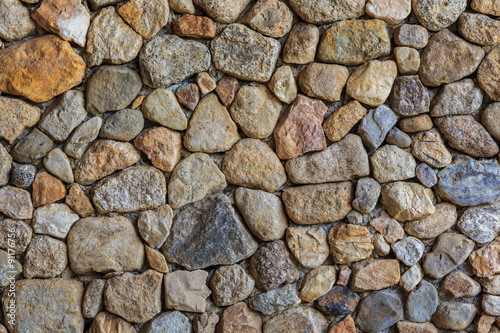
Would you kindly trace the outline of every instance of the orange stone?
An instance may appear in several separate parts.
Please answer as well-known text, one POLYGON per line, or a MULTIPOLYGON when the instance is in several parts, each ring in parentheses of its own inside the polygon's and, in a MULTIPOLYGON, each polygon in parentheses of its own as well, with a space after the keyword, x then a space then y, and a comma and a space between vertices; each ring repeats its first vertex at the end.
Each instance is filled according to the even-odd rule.
POLYGON ((134 143, 135 147, 145 153, 151 160, 153 166, 167 172, 171 172, 180 160, 181 156, 182 144, 181 134, 177 132, 164 127, 147 128, 135 138, 134 143))
POLYGON ((381 217, 370 220, 370 223, 378 232, 382 234, 386 241, 392 244, 399 240, 403 238, 405 234, 404 230, 401 225, 398 221, 392 218, 388 217, 381 217))
POLYGON ((209 39, 216 37, 216 27, 213 21, 209 17, 198 16, 186 14, 176 19, 173 23, 173 28, 176 35, 187 37, 209 39))
POLYGON ((75 182, 70 189, 66 198, 65 203, 74 210, 82 217, 86 217, 94 213, 95 210, 90 201, 90 200, 85 193, 80 185, 75 182))
POLYGON ((23 43, 12 46, 0 51, 0 91, 8 94, 26 97, 35 102, 44 102, 80 84, 85 74, 85 64, 82 58, 74 52, 69 43, 54 35, 50 34, 35 38, 23 43))
POLYGON ((225 76, 217 82, 217 86, 215 90, 221 101, 224 106, 229 106, 233 101, 236 94, 240 87, 236 78, 229 76, 225 76))
POLYGON ((66 195, 66 189, 62 181, 45 171, 40 171, 36 176, 34 180, 32 185, 33 189, 32 193, 33 201, 33 206, 37 207, 53 203, 59 200, 64 198, 66 195))
POLYGON ((495 274, 500 273, 500 237, 497 237, 493 242, 488 245, 481 248, 470 255, 469 260, 472 266, 474 274, 479 277, 488 277, 495 274))
POLYGON ((193 111, 196 107, 199 101, 199 97, 200 97, 198 85, 194 83, 188 83, 190 84, 185 84, 180 87, 176 92, 177 100, 178 98, 179 103, 185 106, 190 110, 193 111))
POLYGON ((356 330, 354 321, 350 315, 348 315, 345 319, 331 327, 328 333, 356 333, 356 330))

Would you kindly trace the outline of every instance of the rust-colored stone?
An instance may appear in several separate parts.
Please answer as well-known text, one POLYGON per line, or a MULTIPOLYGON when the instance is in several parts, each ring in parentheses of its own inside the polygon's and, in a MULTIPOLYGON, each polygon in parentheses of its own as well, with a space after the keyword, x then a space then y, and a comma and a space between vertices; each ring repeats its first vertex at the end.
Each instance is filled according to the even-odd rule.
POLYGON ((236 78, 229 76, 225 76, 217 82, 217 86, 215 89, 216 92, 223 105, 227 107, 232 103, 236 94, 240 87, 236 78))
POLYGON ((62 181, 45 171, 40 171, 36 176, 33 182, 33 189, 32 193, 33 201, 33 206, 37 207, 53 203, 59 200, 64 198, 66 195, 66 189, 62 181))
POLYGON ((498 236, 493 242, 486 246, 485 246, 474 252, 469 256, 469 260, 472 266, 474 274, 479 277, 488 277, 494 274, 500 273, 500 239, 498 236))
POLYGON ((356 330, 354 321, 350 315, 348 315, 345 319, 333 325, 330 329, 328 333, 356 333, 356 330))
POLYGON ((134 139, 134 146, 145 153, 151 159, 153 166, 167 172, 171 172, 180 160, 181 156, 182 143, 181 134, 175 131, 173 131, 164 127, 147 128, 138 136, 134 139))
POLYGON ((176 35, 195 38, 210 39, 216 37, 216 28, 214 22, 210 18, 202 16, 198 16, 186 14, 177 18, 173 23, 173 28, 176 35))
POLYGON ((185 106, 190 110, 193 111, 196 107, 199 101, 200 96, 199 91, 198 85, 194 83, 190 83, 181 86, 175 93, 179 103, 185 106))
POLYGON ((66 198, 65 203, 78 213, 82 217, 87 217, 95 212, 95 210, 90 201, 90 200, 85 193, 82 188, 79 184, 75 183, 71 187, 66 198))
POLYGON ((350 286, 352 290, 359 292, 373 290, 380 290, 389 287, 398 283, 400 279, 399 261, 394 259, 386 260, 375 260, 370 258, 370 259, 358 263, 353 266, 353 278, 351 279, 350 286))

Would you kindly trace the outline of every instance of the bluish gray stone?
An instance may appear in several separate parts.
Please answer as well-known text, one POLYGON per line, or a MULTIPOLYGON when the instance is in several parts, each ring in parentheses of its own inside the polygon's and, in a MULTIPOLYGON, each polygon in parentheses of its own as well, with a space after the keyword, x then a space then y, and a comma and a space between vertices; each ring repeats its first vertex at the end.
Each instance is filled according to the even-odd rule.
POLYGON ((53 141, 49 137, 35 127, 32 132, 18 142, 14 148, 11 152, 12 157, 16 162, 23 163, 32 163, 38 159, 43 157, 52 149, 53 145, 53 141))
POLYGON ((141 132, 144 126, 144 118, 141 111, 133 109, 125 109, 112 114, 106 118, 101 128, 100 135, 103 138, 122 141, 131 141, 141 132))
POLYGON ((366 177, 359 180, 356 187, 355 199, 352 203, 353 208, 362 213, 365 214, 371 213, 375 207, 381 192, 381 185, 372 178, 366 177))
POLYGON ((298 293, 295 284, 286 284, 285 286, 272 290, 263 293, 253 297, 249 300, 249 305, 253 310, 258 311, 266 315, 271 315, 277 312, 283 311, 293 306, 297 305, 301 303, 301 299, 298 297, 298 293))
POLYGON ((419 181, 425 186, 430 188, 431 187, 437 184, 438 180, 436 171, 429 166, 429 165, 425 163, 422 163, 416 167, 416 175, 419 181))
POLYGON ((385 140, 387 134, 396 123, 398 118, 394 112, 390 108, 385 105, 381 105, 375 109, 369 111, 362 120, 358 128, 358 133, 361 137, 366 147, 371 151, 376 150, 385 140))
POLYGON ((386 139, 387 144, 395 145, 399 148, 407 148, 411 145, 412 141, 409 135, 402 131, 398 128, 396 127, 392 127, 390 131, 388 133, 386 139))
POLYGON ((436 310, 439 301, 438 297, 438 293, 435 287, 430 283, 422 279, 418 288, 419 289, 415 289, 409 294, 406 305, 406 316, 408 320, 415 322, 425 322, 429 321, 436 310))
POLYGON ((189 320, 185 315, 178 311, 174 311, 172 312, 162 313, 149 321, 143 325, 141 329, 141 333, 191 333, 191 324, 189 320))
POLYGON ((403 308, 401 300, 397 295, 384 291, 380 291, 371 294, 362 300, 359 306, 359 311, 356 320, 356 322, 363 331, 374 333, 378 332, 390 327, 403 319, 403 308))

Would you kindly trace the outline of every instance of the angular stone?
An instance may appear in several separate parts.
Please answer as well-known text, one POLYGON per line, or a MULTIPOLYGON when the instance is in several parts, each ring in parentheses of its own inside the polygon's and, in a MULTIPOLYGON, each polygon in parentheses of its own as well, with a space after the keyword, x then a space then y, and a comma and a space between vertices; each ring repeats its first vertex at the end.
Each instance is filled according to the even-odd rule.
POLYGON ((390 182, 409 179, 415 177, 415 172, 416 164, 415 160, 411 154, 393 145, 385 145, 374 152, 370 157, 370 161, 372 168, 374 177, 377 182, 382 183, 390 182))
POLYGON ((500 101, 500 89, 498 86, 498 78, 500 74, 500 48, 496 47, 488 53, 481 64, 478 69, 477 75, 477 79, 479 84, 486 94, 494 101, 500 101))
POLYGON ((407 75, 412 75, 417 74, 420 66, 420 56, 419 52, 415 49, 408 47, 395 47, 394 50, 394 57, 396 61, 400 74, 407 75))
POLYGON ((217 331, 221 333, 243 332, 254 333, 258 333, 262 332, 262 320, 258 313, 250 309, 243 301, 225 309, 221 316, 217 331))
POLYGON ((317 56, 320 61, 330 63, 339 63, 345 65, 358 65, 381 56, 385 56, 390 54, 390 40, 385 22, 381 20, 376 19, 374 20, 350 20, 338 22, 324 32, 318 48, 318 52, 317 56))
POLYGON ((440 134, 435 128, 428 131, 421 132, 413 136, 412 145, 412 154, 421 161, 427 163, 436 168, 443 168, 450 164, 452 160, 451 154, 445 146, 440 134))
POLYGON ((381 234, 388 243, 393 244, 404 237, 405 233, 401 225, 397 220, 387 217, 374 218, 374 219, 370 221, 370 225, 381 234))
MULTIPOLYGON (((7 251, 0 250, 0 287, 9 287, 4 289, 5 290, 11 289, 9 286, 10 284, 15 282, 16 278, 20 276, 23 271, 23 265, 14 258, 12 253, 5 252, 7 251)), ((300 298, 299 301, 300 304, 300 298)))
POLYGON ((477 333, 490 332, 494 333, 499 331, 499 329, 495 326, 492 325, 495 323, 495 317, 489 316, 484 314, 483 313, 479 319, 478 318, 476 325, 477 329, 477 333))
POLYGON ((38 207, 56 202, 57 201, 64 198, 66 195, 66 189, 63 183, 59 179, 52 176, 46 171, 40 171, 36 176, 32 186, 33 186, 32 194, 33 200, 33 206, 38 207))
POLYGON ((229 107, 233 101, 236 94, 240 88, 239 84, 237 79, 231 76, 227 75, 221 79, 217 82, 217 86, 215 90, 220 100, 225 107, 229 107))
POLYGON ((26 278, 30 279, 34 277, 47 278, 55 277, 64 271, 68 263, 67 254, 67 248, 65 243, 48 236, 36 236, 31 242, 24 257, 23 273, 26 278))
POLYGON ((395 1, 389 0, 369 0, 365 8, 367 14, 372 17, 384 20, 386 23, 394 25, 399 23, 405 19, 409 15, 411 11, 411 0, 399 0, 395 1))
POLYGON ((400 148, 407 148, 412 144, 412 140, 409 135, 405 133, 398 128, 394 126, 389 131, 386 136, 386 141, 388 144, 395 145, 400 148))
POLYGON ((191 15, 187 14, 188 15, 179 16, 173 23, 173 29, 175 34, 179 36, 186 37, 201 39, 213 39, 216 35, 216 27, 214 23, 211 19, 207 17, 191 15))
POLYGON ((216 194, 208 197, 186 208, 176 215, 169 236, 163 246, 162 250, 168 260, 178 264, 190 270, 205 268, 212 265, 227 265, 236 263, 251 256, 257 248, 257 244, 245 227, 226 196, 222 194, 216 194))
POLYGON ((427 29, 419 25, 409 24, 402 24, 395 29, 394 34, 394 38, 395 44, 399 46, 404 46, 419 49, 423 48, 427 45, 428 41, 428 33, 427 29))
POLYGON ((4 147, 1 143, 0 145, 0 186, 3 186, 8 184, 11 172, 13 159, 12 158, 12 157, 4 147))
POLYGON ((208 273, 202 270, 188 271, 179 270, 165 275, 165 279, 164 283, 165 287, 165 308, 183 311, 196 312, 204 313, 206 308, 206 299, 211 293, 211 292, 206 283, 208 273))
POLYGON ((473 270, 474 274, 479 277, 489 277, 495 274, 500 273, 500 239, 496 238, 495 241, 475 251, 470 255, 469 260, 473 270))
POLYGON ((11 218, 16 219, 31 219, 33 212, 33 206, 30 193, 28 191, 11 186, 5 186, 0 188, 0 212, 5 215, 11 218))
POLYGON ((89 143, 90 143, 96 139, 99 133, 102 124, 102 120, 100 117, 96 116, 79 125, 74 131, 70 138, 66 142, 64 149, 65 153, 70 156, 76 158, 80 158, 85 151, 89 143))
POLYGON ((397 323, 397 325, 399 332, 410 333, 438 333, 438 331, 436 327, 431 323, 427 322, 428 323, 416 323, 408 321, 401 321, 397 323))
POLYGON ((74 179, 73 172, 71 167, 71 163, 69 159, 63 151, 59 148, 55 148, 47 154, 43 161, 43 163, 46 169, 55 176, 67 183, 73 183, 74 179))
POLYGON ((298 297, 298 293, 294 284, 287 284, 282 287, 274 289, 255 296, 249 299, 249 305, 253 310, 258 311, 265 315, 272 315, 278 312, 281 312, 289 308, 301 303, 301 299, 298 297))
POLYGON ((202 94, 204 95, 209 93, 213 91, 216 87, 216 83, 212 77, 206 72, 202 72, 197 75, 196 81, 199 87, 202 94))
POLYGON ((494 240, 500 230, 500 203, 489 204, 470 208, 464 211, 457 223, 458 227, 462 233, 478 243, 487 243, 494 240))
POLYGON ((362 300, 360 304, 360 310, 355 321, 363 331, 373 333, 381 331, 394 325, 404 317, 404 312, 401 300, 397 295, 385 291, 381 291, 372 294, 362 300))
POLYGON ((264 322, 262 333, 270 333, 282 331, 285 332, 299 332, 320 333, 325 332, 328 322, 324 316, 317 310, 311 307, 301 306, 297 306, 284 311, 264 322))
POLYGON ((354 312, 359 302, 360 298, 356 293, 347 287, 338 285, 333 287, 330 291, 316 300, 316 305, 318 309, 328 316, 340 316, 348 314, 354 312))
POLYGON ((236 265, 224 266, 219 266, 212 276, 210 282, 210 288, 212 291, 212 295, 214 302, 217 306, 229 306, 245 300, 249 296, 253 289, 255 284, 253 278, 245 272, 245 270, 240 265, 234 264, 236 265))
POLYGON ((148 0, 131 0, 117 9, 118 13, 138 34, 147 39, 153 37, 167 23, 169 16, 169 7, 168 0, 156 0, 152 1, 148 0))
POLYGON ((156 89, 145 98, 141 106, 141 109, 145 118, 165 126, 174 130, 185 130, 187 127, 187 119, 173 92, 165 89, 156 89))
POLYGON ((286 241, 290 250, 299 263, 303 266, 310 269, 320 266, 325 262, 329 255, 329 248, 325 231, 323 229, 311 227, 291 227, 287 229, 286 241))
POLYGON ((423 239, 430 239, 438 236, 454 225, 457 219, 457 207, 449 203, 443 202, 435 205, 435 212, 432 214, 422 219, 406 222, 404 227, 406 232, 410 235, 423 239))
POLYGON ((194 83, 188 84, 182 84, 177 90, 175 94, 180 104, 186 106, 189 110, 193 111, 196 107, 199 101, 199 90, 198 85, 194 83))
POLYGON ((159 169, 167 172, 171 172, 180 160, 181 156, 182 143, 181 134, 163 127, 146 128, 134 141, 135 147, 145 153, 150 158, 153 165, 154 166, 159 169))
POLYGON ((193 2, 204 10, 206 14, 215 20, 222 23, 231 23, 235 21, 244 10, 250 2, 250 0, 236 0, 228 2, 223 0, 194 0, 193 2))
POLYGON ((296 14, 305 21, 315 24, 323 24, 360 17, 364 14, 364 10, 365 2, 358 0, 353 1, 337 0, 333 1, 313 0, 292 0, 288 2, 296 14))
POLYGON ((32 236, 32 230, 30 226, 26 222, 19 220, 14 220, 6 218, 0 222, 0 249, 9 250, 13 251, 17 254, 23 253, 27 247, 30 243, 32 236), (9 234, 14 236, 9 238, 9 234))
POLYGON ((131 222, 126 218, 122 216, 115 217, 90 217, 79 220, 70 231, 67 239, 69 259, 72 271, 76 274, 83 275, 87 275, 94 272, 99 273, 130 271, 138 270, 143 266, 144 260, 144 247, 131 222))
MULTIPOLYGON (((427 46, 423 51, 421 55, 421 65, 419 71, 419 75, 420 79, 424 85, 435 87, 447 83, 457 81, 475 72, 484 56, 484 52, 481 47, 471 44, 455 35, 446 28, 431 37, 427 46), (451 63, 449 59, 455 59, 451 63)), ((423 4, 428 1, 423 1, 418 4, 423 4)))
POLYGON ((446 276, 441 282, 439 288, 439 296, 446 299, 454 299, 464 297, 472 297, 477 295, 481 292, 481 288, 480 284, 470 277, 461 271, 457 269, 446 276))
MULTIPOLYGON (((211 49, 214 63, 217 69, 238 79, 261 82, 266 82, 270 80, 280 53, 280 45, 278 41, 269 37, 265 37, 241 24, 231 24, 216 38, 211 42, 211 49)), ((248 3, 248 0, 238 0, 242 2, 248 3)))
POLYGON ((82 217, 86 217, 94 213, 95 211, 88 197, 82 188, 79 184, 73 184, 69 190, 65 202, 69 207, 76 211, 76 213, 82 217))
POLYGON ((317 48, 319 41, 319 30, 315 25, 299 22, 293 26, 289 34, 286 42, 283 48, 282 58, 285 63, 298 64, 305 64, 313 62, 315 57, 317 48))
POLYGON ((375 150, 381 145, 390 129, 397 123, 397 117, 391 109, 385 105, 381 105, 375 109, 368 112, 368 113, 362 120, 358 128, 358 133, 363 140, 363 143, 371 150, 375 150))
POLYGON ((358 101, 354 100, 336 110, 333 114, 328 117, 323 124, 323 128, 326 135, 330 141, 335 142, 341 140, 344 136, 348 134, 351 129, 364 117, 367 111, 358 101))
POLYGON ((96 315, 89 330, 89 333, 105 333, 114 330, 120 333, 134 333, 135 331, 134 326, 125 320, 118 316, 116 316, 105 311, 103 311, 96 315))
POLYGON ((375 207, 377 202, 380 195, 381 187, 374 179, 366 177, 359 180, 356 187, 356 191, 355 198, 352 203, 352 207, 356 210, 362 213, 367 214, 372 212, 375 207))
POLYGON ((432 316, 436 310, 439 301, 438 297, 438 293, 435 287, 430 283, 424 280, 420 284, 418 288, 412 291, 408 296, 406 307, 406 318, 414 322, 419 322, 421 323, 430 321, 432 316))
POLYGON ((382 259, 376 260, 372 259, 368 259, 355 264, 353 267, 353 276, 349 284, 352 290, 359 292, 374 290, 380 290, 394 285, 398 283, 400 279, 400 269, 399 262, 394 259, 382 259))
POLYGON ((164 205, 155 210, 151 210, 140 213, 137 222, 137 227, 141 236, 151 247, 156 248, 160 247, 164 242, 169 234, 173 215, 172 209, 168 205, 164 205))
POLYGON ((481 284, 485 293, 496 295, 500 295, 500 274, 496 274, 498 275, 494 275, 487 277, 479 279, 479 281, 481 284))
POLYGON ((367 227, 349 224, 341 223, 334 226, 330 231, 328 235, 328 239, 332 256, 335 263, 338 264, 347 264, 369 258, 374 248, 372 244, 370 231, 366 228, 367 227))
POLYGON ((473 13, 465 13, 465 12, 460 15, 458 22, 458 32, 467 40, 473 43, 486 46, 497 44, 500 40, 500 22, 485 15, 473 13))
POLYGON ((471 324, 476 314, 476 309, 475 305, 471 304, 455 302, 441 302, 438 306, 436 311, 432 319, 433 324, 437 327, 443 329, 450 329, 455 331, 459 331, 464 329, 471 324))
POLYGON ((32 225, 35 232, 39 234, 47 234, 59 238, 65 238, 71 228, 76 221, 79 220, 79 216, 66 205, 64 204, 50 204, 36 209, 33 215, 33 220, 32 225))
POLYGON ((424 273, 420 265, 416 264, 408 269, 401 277, 399 282, 400 286, 404 288, 407 292, 409 292, 415 288, 420 282, 423 278, 424 277, 424 273))
MULTIPOLYGON (((82 304, 82 313, 85 318, 94 318, 100 313, 104 310, 103 297, 104 288, 107 280, 101 279, 94 279, 89 282, 86 288, 82 304)), ((103 317, 103 315, 99 315, 99 317, 103 317)), ((91 330, 92 333, 92 327, 91 330)))
POLYGON ((425 218, 435 212, 435 207, 432 202, 434 198, 433 191, 417 183, 401 182, 395 182, 384 186, 381 191, 382 203, 386 208, 390 215, 400 221, 406 221, 425 218))
POLYGON ((498 16, 500 15, 500 7, 497 2, 488 0, 473 0, 471 4, 472 9, 478 12, 480 12, 484 14, 488 14, 498 16))
POLYGON ((298 83, 301 91, 309 97, 320 98, 329 101, 339 101, 341 98, 341 94, 349 76, 349 72, 346 66, 324 64, 320 63, 312 63, 302 70, 298 79, 298 83))
POLYGON ((500 139, 500 103, 491 103, 481 114, 481 121, 483 125, 491 135, 497 139, 500 139))
POLYGON ((169 271, 168 265, 165 258, 162 253, 158 250, 150 247, 147 245, 145 245, 145 252, 147 261, 150 267, 155 270, 161 273, 167 274, 169 271))
POLYGON ((12 143, 24 130, 36 124, 40 118, 41 110, 37 107, 29 104, 19 99, 0 97, 0 138, 5 139, 8 143, 12 143))
POLYGON ((287 161, 285 165, 288 175, 291 181, 297 184, 318 183, 333 182, 349 180, 368 176, 370 172, 367 153, 364 148, 360 137, 352 134, 348 134, 340 141, 329 146, 324 151, 312 154, 287 161))
POLYGON ((356 329, 354 321, 350 315, 349 314, 346 318, 339 322, 331 326, 329 331, 327 332, 330 333, 356 333, 356 329))
POLYGON ((164 175, 154 167, 146 166, 138 166, 128 168, 118 173, 103 179, 94 186, 92 200, 97 210, 101 215, 110 212, 131 212, 149 209, 156 208, 165 204, 166 194, 166 183, 164 175))
POLYGON ((421 83, 417 75, 411 76, 402 76, 395 79, 392 94, 392 107, 395 112, 403 116, 412 116, 427 112, 429 111, 430 99, 427 89, 421 83))
POLYGON ((335 283, 337 271, 334 266, 322 265, 308 272, 304 278, 301 291, 299 296, 303 301, 308 302, 312 302, 324 295, 332 288, 335 283))
POLYGON ((193 329, 194 333, 214 333, 216 328, 216 326, 219 321, 219 316, 213 311, 208 311, 196 317, 193 321, 193 329))
POLYGON ((133 109, 125 109, 114 113, 106 118, 100 132, 100 137, 107 139, 122 141, 131 141, 141 132, 144 126, 144 118, 141 111, 133 109))
POLYGON ((169 332, 169 331, 177 333, 190 333, 192 327, 191 323, 188 318, 182 312, 174 311, 170 312, 163 313, 157 316, 143 325, 140 329, 145 333, 154 333, 169 332))

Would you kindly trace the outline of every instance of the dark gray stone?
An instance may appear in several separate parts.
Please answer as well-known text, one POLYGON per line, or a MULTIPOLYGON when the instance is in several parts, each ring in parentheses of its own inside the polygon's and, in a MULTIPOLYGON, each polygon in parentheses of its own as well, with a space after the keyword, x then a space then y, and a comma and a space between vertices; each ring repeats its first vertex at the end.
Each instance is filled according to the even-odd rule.
POLYGON ((268 291, 253 297, 249 301, 249 305, 253 310, 258 311, 266 315, 271 315, 277 312, 283 311, 293 306, 297 305, 301 303, 295 284, 288 284, 284 286, 270 291, 268 291))
POLYGON ((477 312, 476 307, 472 304, 453 302, 441 302, 438 307, 432 319, 432 323, 437 327, 443 329, 448 329, 456 331, 460 331, 464 329, 471 324, 474 319, 477 312))
POLYGON ((26 188, 30 187, 33 182, 37 172, 37 168, 33 165, 29 164, 20 164, 13 162, 13 166, 10 178, 13 185, 17 187, 26 189, 26 188))
POLYGON ((438 297, 438 293, 435 287, 430 283, 422 279, 418 288, 413 290, 409 295, 407 300, 406 307, 406 316, 408 320, 415 322, 425 322, 429 321, 436 310, 439 301, 438 297))
POLYGON ((425 163, 421 163, 423 164, 418 165, 416 169, 416 175, 418 179, 423 185, 427 187, 431 187, 437 184, 438 180, 437 176, 437 172, 433 169, 427 164, 425 163))
POLYGON ((52 149, 53 145, 53 141, 49 137, 39 130, 35 128, 32 132, 18 142, 14 148, 11 152, 12 157, 16 162, 23 163, 32 163, 38 159, 43 157, 52 149))
POLYGON ((185 315, 178 311, 174 311, 172 312, 162 313, 149 321, 143 325, 140 332, 143 333, 191 333, 191 324, 189 320, 185 315))
POLYGON ((357 316, 356 321, 359 327, 364 331, 374 333, 381 331, 395 324, 399 321, 403 319, 403 307, 399 297, 389 292, 380 291, 372 294, 362 300, 359 307, 360 309, 357 316))
POLYGON ((367 177, 359 180, 356 189, 355 198, 352 204, 353 208, 362 213, 367 214, 373 211, 380 195, 381 189, 380 184, 373 179, 367 177))
POLYGON ((384 141, 386 136, 389 131, 396 123, 398 119, 395 113, 390 108, 385 105, 382 105, 370 111, 362 120, 358 128, 358 132, 367 148, 372 151, 377 149, 384 141))
POLYGON ((347 286, 337 285, 332 288, 329 292, 322 296, 317 299, 316 304, 317 308, 327 316, 339 316, 346 315, 350 313, 354 312, 360 300, 360 296, 349 288, 347 286))
POLYGON ((141 132, 144 126, 144 118, 141 111, 133 109, 125 109, 112 114, 105 120, 100 132, 100 136, 104 138, 122 141, 131 141, 141 132))
POLYGON ((386 139, 387 144, 395 145, 400 148, 407 148, 411 145, 412 141, 409 135, 402 131, 398 128, 397 127, 393 127, 388 133, 386 139))
POLYGON ((427 89, 420 81, 418 75, 414 75, 412 76, 401 76, 396 78, 392 90, 392 107, 395 112, 403 116, 412 116, 429 111, 430 99, 427 89))

